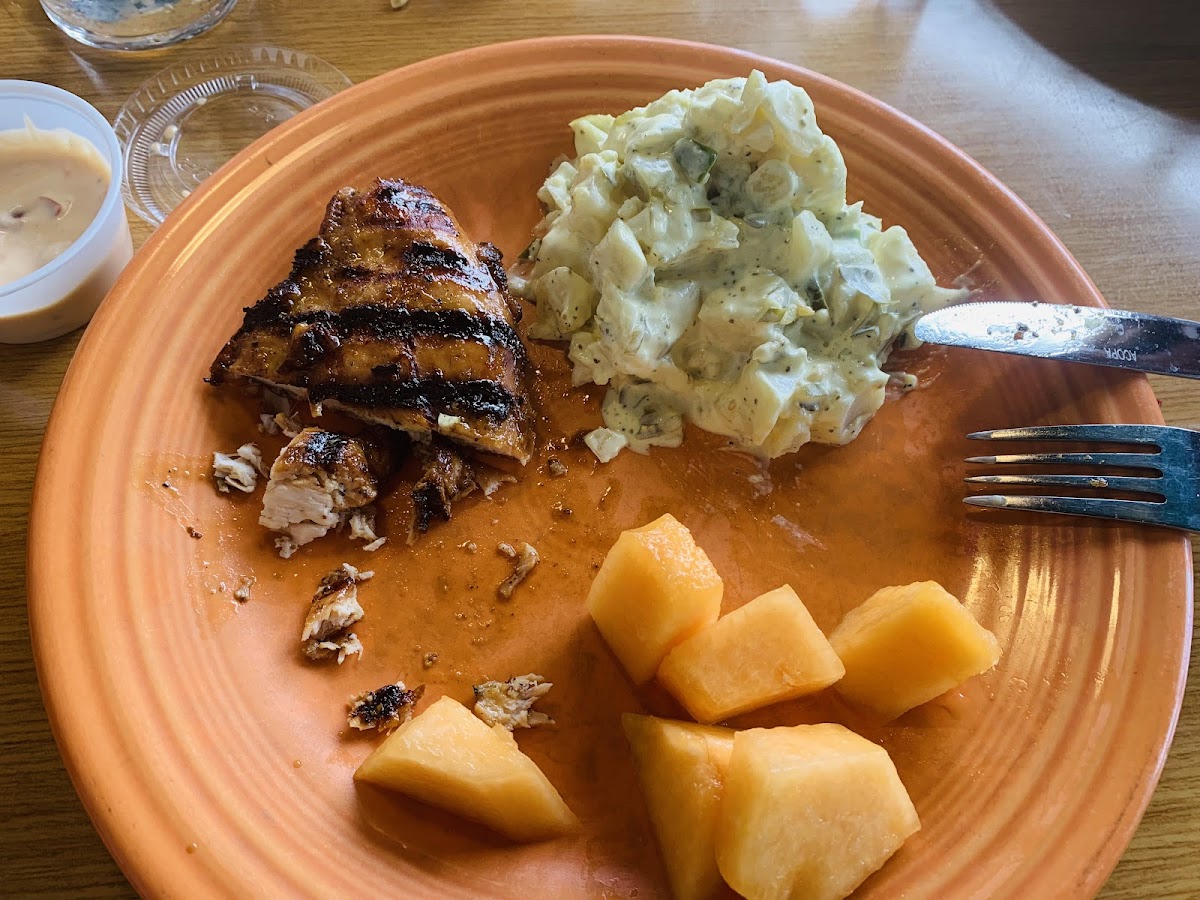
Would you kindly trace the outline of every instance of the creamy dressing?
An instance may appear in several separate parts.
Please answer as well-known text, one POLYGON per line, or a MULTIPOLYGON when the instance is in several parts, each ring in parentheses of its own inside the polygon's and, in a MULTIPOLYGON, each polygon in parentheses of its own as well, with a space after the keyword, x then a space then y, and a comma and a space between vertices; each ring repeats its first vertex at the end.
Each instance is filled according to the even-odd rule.
POLYGON ((41 131, 28 124, 24 129, 0 132, 0 285, 11 283, 41 268, 59 256, 79 238, 100 212, 112 174, 105 160, 90 142, 63 130, 41 131))

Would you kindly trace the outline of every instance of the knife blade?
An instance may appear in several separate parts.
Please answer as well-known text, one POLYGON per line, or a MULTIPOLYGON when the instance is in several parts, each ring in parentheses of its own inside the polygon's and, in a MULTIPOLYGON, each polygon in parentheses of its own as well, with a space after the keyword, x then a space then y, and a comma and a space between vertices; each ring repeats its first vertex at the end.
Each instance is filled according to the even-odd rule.
POLYGON ((1032 302, 987 301, 955 305, 922 316, 915 325, 915 334, 921 341, 1027 356, 1085 363, 1190 378, 1200 378, 1200 322, 1113 309, 1032 302))

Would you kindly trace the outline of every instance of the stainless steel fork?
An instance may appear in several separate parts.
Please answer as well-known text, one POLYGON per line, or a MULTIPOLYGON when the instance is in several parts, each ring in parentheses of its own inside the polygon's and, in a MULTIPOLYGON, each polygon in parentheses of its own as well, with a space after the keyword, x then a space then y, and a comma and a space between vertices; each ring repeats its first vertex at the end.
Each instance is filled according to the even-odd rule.
POLYGON ((972 464, 1067 465, 1096 470, 1090 474, 978 475, 965 478, 968 483, 1010 486, 1038 486, 1090 490, 1104 490, 1146 495, 1146 499, 1118 499, 1090 496, 977 495, 964 498, 966 503, 981 507, 1024 510, 1130 521, 1200 532, 1200 432, 1175 427, 1117 424, 1026 427, 972 433, 967 436, 975 440, 1081 442, 1132 445, 1142 449, 1134 451, 1100 451, 974 456, 965 461, 972 464), (1113 468, 1140 470, 1140 475, 1114 475, 1105 473, 1113 468))

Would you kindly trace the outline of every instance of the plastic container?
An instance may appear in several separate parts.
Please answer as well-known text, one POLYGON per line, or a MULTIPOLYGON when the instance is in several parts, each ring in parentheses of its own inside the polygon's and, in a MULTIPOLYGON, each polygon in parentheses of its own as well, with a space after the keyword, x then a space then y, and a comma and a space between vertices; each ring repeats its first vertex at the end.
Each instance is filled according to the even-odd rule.
POLYGON ((103 116, 87 102, 59 88, 35 82, 0 80, 0 132, 24 128, 28 119, 39 130, 65 129, 91 143, 108 165, 110 174, 108 187, 99 212, 88 227, 64 252, 31 274, 12 282, 0 285, 0 343, 29 343, 58 337, 87 323, 132 255, 132 242, 121 191, 122 157, 116 135, 103 116))

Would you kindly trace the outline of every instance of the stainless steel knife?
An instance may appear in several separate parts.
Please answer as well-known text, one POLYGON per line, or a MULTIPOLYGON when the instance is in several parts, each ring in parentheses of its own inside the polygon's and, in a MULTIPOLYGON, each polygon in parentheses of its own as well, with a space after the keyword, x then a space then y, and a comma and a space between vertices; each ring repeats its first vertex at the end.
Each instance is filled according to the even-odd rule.
POLYGON ((915 325, 915 334, 921 341, 1029 356, 1086 363, 1191 378, 1200 378, 1200 322, 1111 309, 1032 302, 978 302, 952 306, 922 316, 915 325))

